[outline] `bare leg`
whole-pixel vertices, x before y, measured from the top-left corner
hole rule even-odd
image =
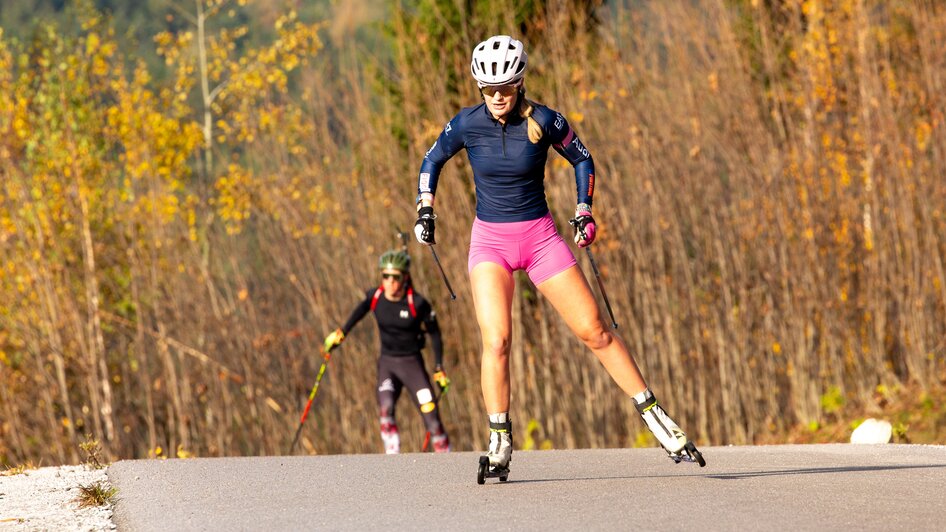
[[[477,320],[480,328],[483,349],[481,367],[481,380],[483,396],[488,413],[508,412],[510,401],[509,357],[511,326],[511,307],[514,290],[514,281],[511,273],[501,266],[494,263],[482,262],[474,267],[470,276]]]
[[[593,352],[614,380],[626,394],[633,396],[643,392],[647,386],[637,364],[620,337],[606,328],[601,318],[597,304],[585,277],[576,265],[540,283],[537,287],[557,311],[569,327]]]
[[[671,455],[679,457],[687,442],[686,435],[666,413],[649,390],[634,359],[619,336],[607,329],[601,319],[597,304],[585,277],[576,265],[539,284],[537,288],[546,297],[572,330],[593,352],[619,386],[632,397],[644,422],[661,444]]]

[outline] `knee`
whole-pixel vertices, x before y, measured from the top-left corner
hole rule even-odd
[[[502,360],[508,358],[510,347],[510,341],[508,336],[496,336],[483,339],[483,348],[484,358],[490,358]]]
[[[424,388],[416,392],[417,403],[423,416],[427,416],[432,414],[436,408],[436,403],[433,394],[429,388]]]
[[[582,342],[586,344],[590,349],[595,350],[602,349],[609,346],[614,340],[614,335],[603,327],[600,322],[579,331],[578,335]]]

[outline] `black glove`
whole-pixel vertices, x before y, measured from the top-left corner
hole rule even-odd
[[[417,240],[424,245],[431,245],[435,244],[435,222],[436,216],[433,211],[433,207],[427,206],[418,210],[418,217],[414,227],[414,233]]]

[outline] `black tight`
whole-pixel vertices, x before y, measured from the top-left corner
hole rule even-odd
[[[378,360],[377,383],[377,392],[380,414],[382,418],[394,419],[397,401],[404,386],[408,389],[412,402],[421,412],[427,430],[433,435],[440,435],[445,433],[434,399],[433,387],[425,370],[422,357],[418,354],[414,356],[397,357],[381,355]]]

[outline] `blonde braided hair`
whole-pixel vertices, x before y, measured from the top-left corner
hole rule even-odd
[[[525,88],[521,87],[519,92],[519,96],[517,106],[519,114],[528,121],[528,136],[531,143],[536,144],[540,141],[543,135],[542,127],[539,124],[532,116],[535,103],[525,98]]]

